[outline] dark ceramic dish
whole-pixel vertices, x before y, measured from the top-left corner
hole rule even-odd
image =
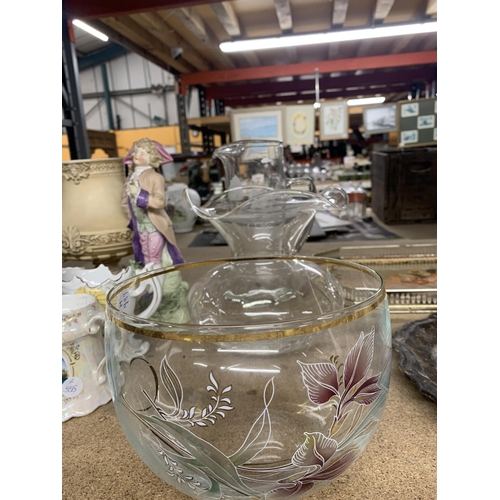
[[[400,329],[395,334],[393,338],[393,348],[400,355],[399,367],[408,379],[417,384],[419,391],[434,402],[437,402],[437,311],[424,319],[407,323]]]

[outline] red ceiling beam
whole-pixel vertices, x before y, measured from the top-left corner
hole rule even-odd
[[[313,74],[317,68],[320,73],[350,71],[419,65],[424,64],[437,64],[437,50],[387,55],[301,63],[285,65],[277,65],[248,68],[191,73],[187,75],[182,75],[181,84],[181,92],[185,94],[187,85],[196,85],[223,82],[230,82],[260,79],[267,79],[280,77]]]
[[[70,19],[81,19],[79,20],[118,16],[163,9],[172,9],[197,5],[213,3],[219,3],[221,0],[104,0],[63,0],[63,6],[66,10],[67,14]]]
[[[322,91],[329,89],[352,87],[364,85],[364,86],[385,84],[408,83],[416,81],[431,81],[437,79],[436,70],[436,65],[429,65],[416,69],[398,69],[394,71],[380,71],[368,74],[356,75],[353,73],[349,75],[345,76],[334,77],[324,76],[319,79],[319,86]],[[314,80],[306,80],[294,79],[296,80],[284,82],[268,81],[264,83],[246,83],[227,85],[215,85],[206,88],[206,97],[212,99],[227,99],[233,97],[241,98],[243,96],[255,96],[259,94],[288,92],[314,89]]]
[[[306,102],[315,102],[315,93],[303,94],[298,93],[293,96],[270,96],[260,97],[255,96],[241,97],[233,97],[224,100],[225,106],[233,107],[250,106],[265,104],[276,104],[276,102],[296,102],[299,100]],[[395,85],[389,85],[383,88],[371,89],[367,88],[358,90],[341,91],[333,92],[320,92],[320,98],[327,100],[333,100],[339,98],[372,97],[378,95],[385,95],[395,93],[408,93],[411,85],[397,84]]]

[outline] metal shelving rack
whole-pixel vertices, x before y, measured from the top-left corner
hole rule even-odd
[[[62,103],[63,113],[62,126],[66,128],[71,157],[73,160],[78,159],[90,158],[90,148],[86,130],[85,119],[80,88],[77,58],[73,40],[72,28],[68,21],[67,15],[63,4],[62,15]]]

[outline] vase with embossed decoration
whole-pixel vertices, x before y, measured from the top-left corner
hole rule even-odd
[[[125,172],[122,158],[104,158],[100,159],[84,159],[62,162],[62,256],[64,260],[90,261],[96,264],[118,262],[122,257],[132,254],[132,232],[128,227],[128,218],[121,205],[123,187],[125,180]]]

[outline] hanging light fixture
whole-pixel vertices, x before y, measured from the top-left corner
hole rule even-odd
[[[319,109],[321,105],[320,101],[319,82],[319,69],[315,67],[315,101],[313,105],[314,109]]]

